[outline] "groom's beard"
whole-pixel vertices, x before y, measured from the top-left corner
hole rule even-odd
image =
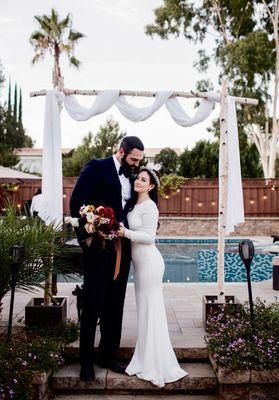
[[[125,177],[129,178],[130,177],[136,176],[139,172],[140,168],[139,166],[132,166],[127,163],[126,159],[123,158],[121,163],[121,167],[122,173],[123,173]]]

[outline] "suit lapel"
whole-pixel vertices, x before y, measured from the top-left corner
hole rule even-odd
[[[117,197],[122,210],[122,187],[119,178],[119,176],[116,169],[114,161],[112,156],[108,158],[109,165],[109,169],[111,173],[111,181],[115,184],[117,191]]]

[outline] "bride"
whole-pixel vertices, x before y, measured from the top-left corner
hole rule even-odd
[[[139,173],[134,184],[134,194],[128,204],[128,221],[130,229],[121,227],[118,233],[120,237],[126,237],[132,241],[132,261],[134,269],[134,277],[138,319],[138,336],[135,351],[131,361],[126,369],[127,375],[136,375],[140,378],[151,382],[155,385],[162,387],[167,383],[176,381],[186,376],[187,372],[180,368],[170,341],[163,296],[162,280],[165,268],[163,259],[155,244],[156,233],[158,225],[157,191],[159,184],[159,179],[154,171],[144,167]]]

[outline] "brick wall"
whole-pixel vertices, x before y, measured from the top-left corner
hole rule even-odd
[[[158,236],[217,236],[217,218],[203,217],[196,218],[172,217],[160,217],[160,227],[158,231]],[[279,218],[252,218],[247,217],[244,224],[239,225],[231,236],[269,236],[273,234],[279,234]]]

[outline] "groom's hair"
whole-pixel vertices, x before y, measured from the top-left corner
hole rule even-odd
[[[122,148],[124,151],[126,156],[135,148],[141,151],[144,151],[144,146],[142,142],[138,137],[134,136],[127,136],[123,138],[120,144],[119,148]]]

